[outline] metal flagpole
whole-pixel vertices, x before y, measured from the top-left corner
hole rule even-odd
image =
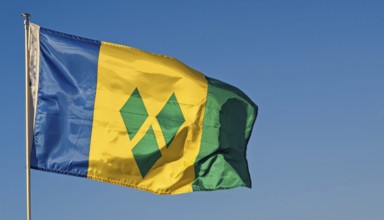
[[[25,102],[26,136],[26,202],[27,220],[31,220],[31,192],[30,194],[31,189],[30,184],[30,156],[31,136],[30,134],[31,130],[31,113],[30,111],[31,95],[29,83],[30,82],[29,69],[29,20],[30,14],[24,13],[21,15],[24,17],[25,37]]]

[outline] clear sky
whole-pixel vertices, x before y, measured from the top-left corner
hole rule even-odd
[[[384,220],[384,0],[313,0],[185,1],[135,1],[22,1],[0,0],[1,45],[0,62],[2,79],[0,85],[0,156],[0,220],[25,219],[24,74],[24,32],[21,12],[32,13],[31,21],[44,27],[89,38],[122,44],[175,57],[207,75],[240,87],[261,108],[248,148],[248,160],[253,183],[253,189],[241,188],[224,191],[194,193],[175,196],[161,196],[137,190],[75,177],[32,171],[32,216],[34,220],[49,220],[88,219],[96,220],[149,219],[170,220],[175,219],[192,220],[196,219],[325,220]]]

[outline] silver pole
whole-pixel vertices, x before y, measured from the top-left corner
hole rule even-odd
[[[24,13],[21,15],[24,17],[25,37],[25,104],[26,134],[26,202],[27,220],[31,220],[31,202],[30,171],[30,158],[31,138],[31,134],[30,136],[31,128],[31,115],[30,111],[31,95],[29,83],[30,82],[29,69],[29,20],[30,14]]]

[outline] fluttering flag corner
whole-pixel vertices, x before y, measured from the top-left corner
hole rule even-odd
[[[230,85],[208,77],[171,57],[151,53],[130,47],[76,36],[44,28],[30,22],[29,29],[29,70],[33,120],[32,143],[30,157],[31,168],[39,170],[82,177],[139,189],[159,194],[177,194],[198,191],[205,191],[243,187],[252,187],[246,156],[247,145],[256,119],[258,108],[251,99],[238,89]]]

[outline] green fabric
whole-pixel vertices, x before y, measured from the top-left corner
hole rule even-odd
[[[156,162],[160,159],[162,155],[157,142],[152,126],[151,126],[141,140],[136,144],[132,150],[136,163],[141,173],[142,177],[144,177]],[[138,89],[135,89],[124,105],[121,109],[120,112],[128,133],[130,139],[132,140],[143,124],[148,117],[148,113]],[[185,120],[177,99],[174,93],[173,93],[156,118],[159,123],[161,129],[166,143],[166,147],[168,148],[177,132]]]
[[[142,177],[144,177],[156,162],[162,155],[159,149],[156,139],[156,138],[151,125],[146,134],[137,144],[132,150],[133,155],[135,159],[141,173]]]
[[[156,117],[162,131],[166,143],[166,147],[168,148],[178,130],[185,120],[182,112],[176,97],[174,93],[173,93],[161,111]]]
[[[148,114],[141,96],[138,90],[139,89],[135,89],[123,107],[121,108],[120,113],[122,117],[128,133],[130,139],[132,140],[143,124],[148,117]],[[138,167],[141,173],[142,177],[144,177],[160,157],[162,156],[158,146],[156,138],[153,131],[152,127],[150,127],[143,138],[138,142],[132,150],[132,152]]]
[[[203,131],[200,150],[195,163],[195,172],[196,178],[193,184],[193,191],[210,190],[225,189],[243,186],[251,188],[251,179],[249,174],[248,165],[246,158],[246,148],[257,114],[257,107],[245,94],[235,87],[214,79],[207,78],[208,84],[208,91],[203,126]]]
[[[132,140],[144,122],[148,117],[148,114],[144,104],[141,96],[137,88],[136,88],[127,101],[124,106],[120,109],[120,113],[122,117],[128,133],[130,139]]]

